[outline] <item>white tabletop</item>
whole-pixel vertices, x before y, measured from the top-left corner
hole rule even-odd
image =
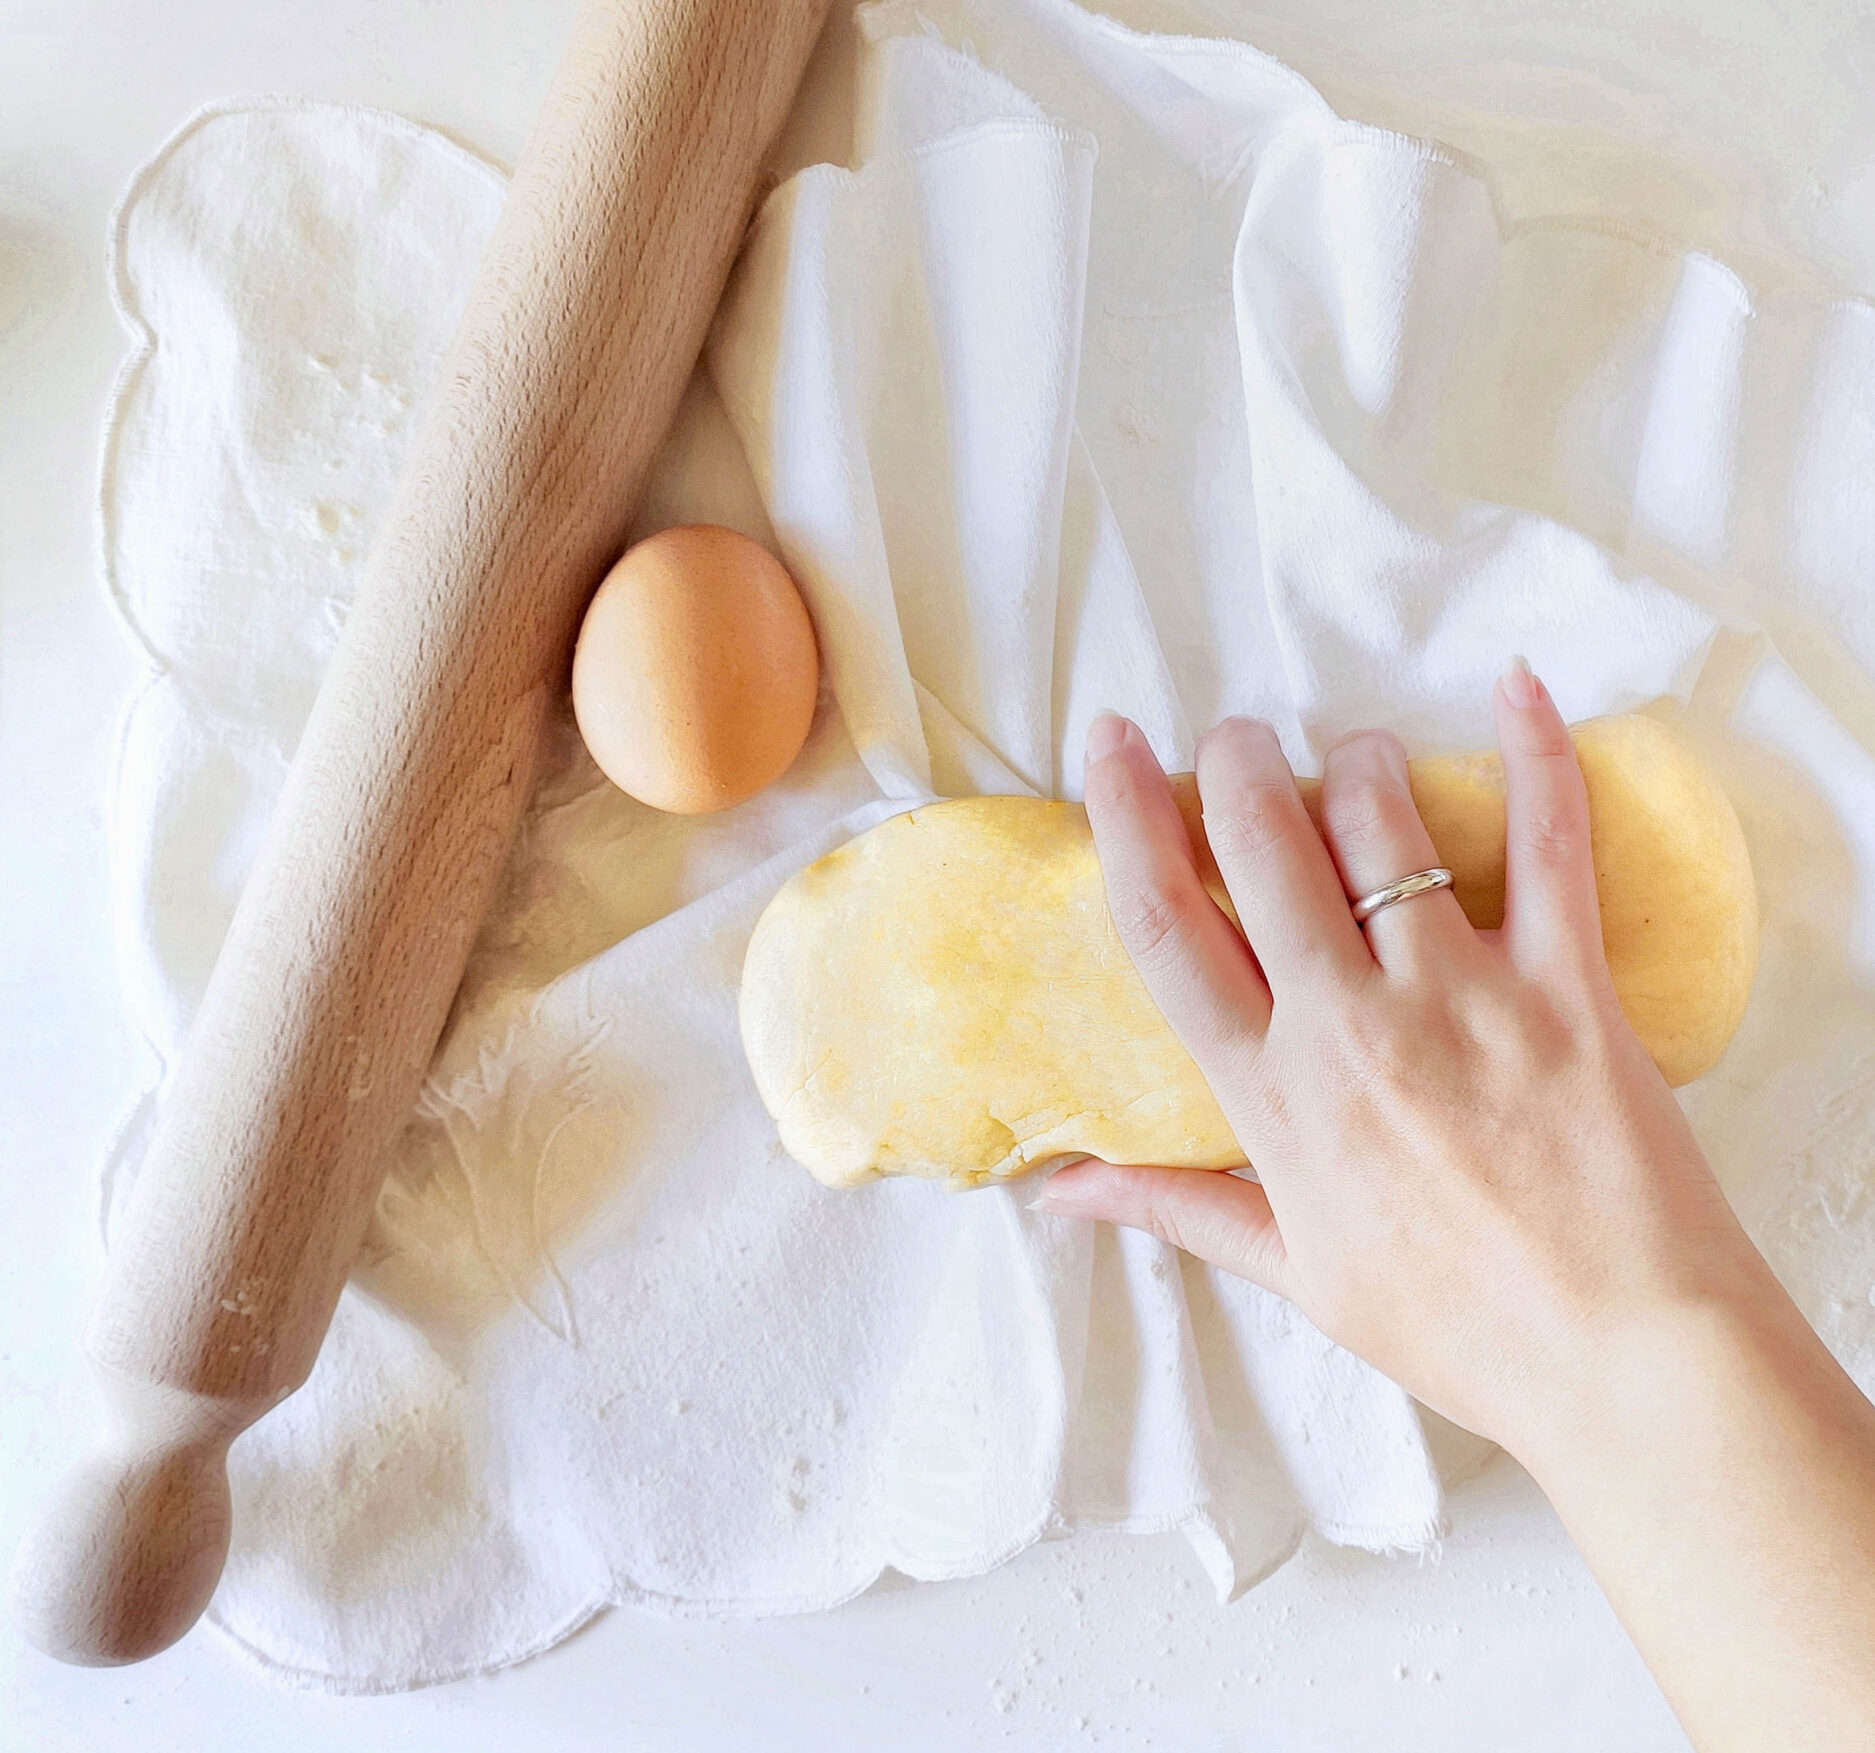
[[[1673,1749],[1685,1743],[1582,1566],[1529,1481],[1502,1460],[1453,1496],[1454,1532],[1439,1560],[1388,1560],[1311,1544],[1266,1586],[1220,1608],[1178,1539],[1099,1536],[1035,1550],[983,1580],[881,1587],[839,1612],[790,1620],[709,1625],[617,1610],[550,1655],[490,1679],[370,1701],[288,1691],[203,1628],[144,1666],[110,1673],[59,1668],[0,1626],[0,1750],[404,1749],[944,1749],[1077,1747],[1471,1750]],[[393,107],[511,161],[546,85],[576,0],[0,0],[0,1123],[0,1285],[0,1565],[34,1505],[94,1429],[77,1337],[98,1258],[94,1167],[140,1068],[118,1008],[105,916],[101,789],[132,666],[97,581],[94,512],[99,420],[125,346],[103,282],[105,217],[133,170],[195,106],[230,94],[293,91]],[[1593,212],[1728,259],[1757,285],[1794,279],[1875,293],[1875,109],[1856,69],[1875,67],[1875,17],[1860,0],[1817,0],[1799,16],[1775,0],[1454,0],[1414,9],[1381,0],[1135,0],[1109,8],[1140,26],[1243,35],[1300,67],[1348,114],[1449,140],[1493,164],[1508,212]],[[842,155],[851,30],[842,0],[792,133],[790,158]]]

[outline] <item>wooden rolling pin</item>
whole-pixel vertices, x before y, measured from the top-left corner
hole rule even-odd
[[[231,1523],[225,1459],[231,1440],[306,1380],[362,1238],[392,1143],[408,1116],[529,794],[543,715],[564,685],[582,605],[622,546],[635,499],[691,369],[750,214],[764,155],[790,106],[827,0],[588,0],[505,205],[421,436],[382,531],[180,1063],[113,1245],[86,1342],[108,1405],[109,1434],[21,1548],[14,1601],[26,1635],[60,1659],[95,1664],[134,1662],[174,1642],[204,1610],[224,1564]]]

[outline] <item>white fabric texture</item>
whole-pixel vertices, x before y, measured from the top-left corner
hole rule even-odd
[[[1437,148],[1342,121],[1296,75],[1240,44],[1139,36],[1055,0],[924,0],[865,12],[857,168],[813,167],[778,188],[759,216],[639,522],[725,521],[777,546],[810,598],[828,689],[807,753],[771,793],[717,819],[660,818],[603,784],[562,718],[542,788],[312,1381],[234,1447],[237,1537],[213,1619],[281,1673],[343,1691],[401,1688],[504,1665],[550,1645],[611,1601],[718,1614],[807,1610],[852,1597],[888,1566],[924,1579],[972,1574],[1078,1524],[1185,1530],[1224,1595],[1280,1564],[1306,1529],[1375,1549],[1428,1547],[1443,1525],[1442,1477],[1480,1452],[1274,1299],[1141,1238],[1033,1216],[1018,1187],[957,1196],[910,1184],[830,1194],[784,1157],[744,1068],[733,1021],[740,958],[755,916],[788,871],[933,792],[1078,790],[1084,726],[1103,705],[1132,713],[1168,762],[1189,763],[1192,731],[1233,710],[1270,717],[1301,770],[1344,728],[1387,722],[1421,750],[1488,743],[1488,684],[1511,652],[1526,653],[1572,718],[1656,704],[1701,745],[1739,803],[1763,891],[1764,963],[1740,1039],[1685,1102],[1736,1203],[1814,1322],[1866,1389],[1875,1386],[1875,758],[1875,314],[1861,304],[1759,303],[1721,266],[1562,219],[1505,224],[1483,173]],[[282,101],[224,106],[192,120],[131,186],[113,233],[118,299],[141,343],[117,394],[102,483],[106,573],[151,673],[127,714],[111,812],[114,893],[128,1000],[154,1062],[110,1169],[120,1191],[188,1022],[502,193],[499,174],[434,133],[382,114]]]

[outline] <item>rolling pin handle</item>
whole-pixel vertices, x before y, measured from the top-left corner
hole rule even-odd
[[[182,1637],[211,1597],[228,1551],[231,1517],[226,1458],[232,1439],[266,1409],[130,1379],[99,1369],[109,1415],[106,1438],[66,1483],[18,1552],[11,1587],[13,1613],[23,1633],[38,1649],[68,1663],[109,1667],[143,1660]]]

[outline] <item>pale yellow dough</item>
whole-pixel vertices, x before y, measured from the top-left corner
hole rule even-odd
[[[746,959],[740,1009],[743,1042],[758,1087],[789,1152],[827,1186],[851,1187],[878,1175],[913,1175],[978,1186],[1072,1153],[1114,1161],[1220,1169],[1246,1159],[1196,1066],[1161,1017],[1113,930],[1084,810],[1077,805],[1001,795],[943,802],[888,820],[790,879],[759,919]],[[1742,834],[1728,799],[1685,744],[1653,718],[1621,717],[1590,721],[1573,731],[1588,786],[1605,947],[1622,1007],[1670,1083],[1696,1078],[1718,1058],[1743,1014],[1757,955],[1757,899]],[[1467,914],[1480,927],[1500,923],[1504,896],[1504,793],[1496,755],[1418,759],[1409,766],[1415,798]],[[1216,882],[1188,780],[1180,795],[1208,881]]]

